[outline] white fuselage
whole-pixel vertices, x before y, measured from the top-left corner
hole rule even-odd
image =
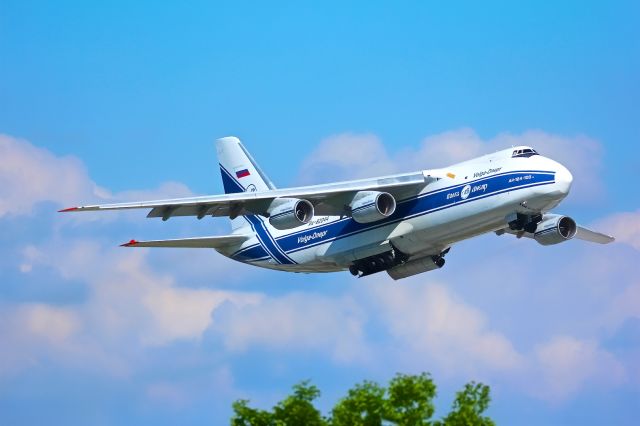
[[[225,255],[242,262],[273,269],[302,272],[327,272],[345,270],[356,260],[379,254],[394,248],[414,258],[439,254],[456,242],[506,227],[507,217],[517,212],[526,214],[546,212],[556,206],[569,192],[572,176],[564,166],[548,158],[538,155],[527,157],[511,158],[511,150],[504,150],[439,170],[449,176],[425,186],[421,192],[397,200],[396,212],[388,218],[377,222],[361,224],[349,217],[329,216],[317,216],[306,225],[284,231],[273,228],[265,218],[258,216],[246,217],[256,234],[240,246],[220,251]],[[434,171],[424,171],[425,176]]]

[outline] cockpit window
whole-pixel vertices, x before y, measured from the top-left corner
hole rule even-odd
[[[514,150],[512,154],[512,158],[521,157],[530,157],[536,155],[540,155],[533,149],[529,148],[526,148],[522,149]]]

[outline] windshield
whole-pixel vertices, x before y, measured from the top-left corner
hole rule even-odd
[[[539,155],[534,149],[528,148],[524,148],[522,149],[518,149],[513,151],[512,156],[512,158],[521,157],[530,157],[535,155]]]

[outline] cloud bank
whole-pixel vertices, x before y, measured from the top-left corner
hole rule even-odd
[[[622,338],[622,347],[608,344],[640,318],[640,283],[635,272],[640,219],[638,212],[619,212],[602,219],[600,224],[624,242],[605,249],[613,262],[600,262],[603,248],[585,244],[546,249],[527,241],[497,239],[462,244],[451,253],[465,260],[445,270],[393,283],[383,275],[356,280],[345,274],[328,275],[321,284],[339,284],[339,288],[275,292],[229,288],[228,266],[216,253],[170,254],[175,266],[166,267],[167,253],[113,248],[92,234],[117,231],[114,223],[58,224],[57,230],[33,243],[11,240],[0,251],[17,259],[12,270],[3,271],[11,280],[19,283],[46,276],[37,288],[79,286],[81,296],[67,301],[50,301],[36,293],[17,301],[7,297],[0,304],[0,384],[45,369],[64,369],[71,375],[91,374],[142,383],[148,403],[188,410],[202,390],[216,384],[216,397],[227,401],[244,394],[260,398],[260,389],[238,389],[235,376],[242,375],[241,359],[246,359],[275,375],[282,374],[281,363],[262,360],[317,359],[328,369],[382,377],[401,371],[429,371],[446,381],[480,379],[510,392],[560,404],[592,389],[628,389],[640,385],[640,364],[634,354],[640,350],[632,340]],[[511,144],[529,144],[562,160],[563,155],[579,181],[581,175],[592,188],[601,188],[598,171],[600,144],[586,137],[567,138],[534,131],[482,140],[472,130],[462,129],[426,138],[417,149],[390,154],[375,135],[341,135],[324,140],[301,167],[317,180],[327,163],[332,165],[332,177],[350,178],[455,162]],[[156,190],[112,194],[92,181],[80,160],[56,155],[29,143],[5,136],[0,139],[0,219],[34,223],[33,210],[40,203],[73,204],[79,200],[96,200],[161,197],[163,192],[191,194],[185,185],[170,183]],[[503,264],[512,254],[477,256],[476,253],[501,253],[516,243],[527,264]],[[206,376],[210,383],[174,378],[169,372],[195,369],[194,376]],[[287,275],[255,271],[256,280],[285,280]],[[591,190],[579,194],[584,201],[598,195]],[[197,280],[193,270],[203,270],[208,280]],[[581,265],[580,269],[563,273],[566,266]],[[294,369],[295,381],[308,374]],[[503,276],[496,282],[496,270]]]

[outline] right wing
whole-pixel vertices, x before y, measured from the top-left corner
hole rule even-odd
[[[615,238],[611,236],[598,232],[594,231],[578,225],[577,230],[575,237],[582,240],[602,244],[607,244],[615,241]]]
[[[254,214],[264,215],[274,199],[286,197],[303,199],[312,202],[316,215],[343,215],[345,202],[358,192],[368,190],[388,192],[397,199],[419,193],[425,186],[446,176],[424,172],[418,172],[377,178],[303,187],[254,192],[242,192],[220,195],[150,201],[86,206],[69,208],[59,211],[64,212],[133,209],[151,209],[146,217],[160,217],[164,220],[174,216],[195,216],[199,219],[205,216],[227,216],[234,218],[241,215]]]

